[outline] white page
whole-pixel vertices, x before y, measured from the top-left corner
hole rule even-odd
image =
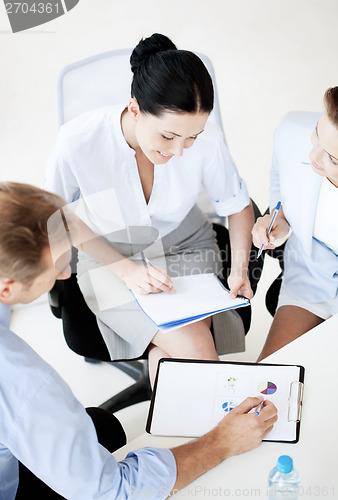
[[[209,273],[171,278],[176,292],[175,294],[165,293],[142,295],[134,293],[136,299],[143,310],[159,327],[176,320],[193,317],[202,314],[213,314],[213,312],[233,308],[248,304],[247,300],[240,298],[231,299],[229,293],[222,285],[214,273]]]
[[[265,440],[288,441],[296,440],[296,422],[288,422],[288,402],[291,383],[299,380],[300,368],[296,366],[278,366],[259,364],[250,365],[229,363],[195,362],[170,361],[160,363],[160,370],[154,405],[150,432],[157,435],[195,437],[201,436],[213,428],[227,413],[229,408],[236,406],[249,396],[262,395],[274,403],[278,410],[278,420],[271,432],[266,436]],[[260,394],[269,381],[270,385],[270,395]]]

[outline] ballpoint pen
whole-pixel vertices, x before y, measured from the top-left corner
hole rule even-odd
[[[142,253],[141,251],[141,256],[142,260],[144,263],[145,264],[155,269],[157,269],[156,268],[146,256],[143,251]],[[175,291],[173,285],[168,285],[171,290],[174,291]]]
[[[263,406],[264,401],[262,401],[258,406],[256,409],[255,414],[255,415],[259,415],[261,410]]]
[[[277,216],[281,206],[281,202],[279,201],[273,211],[268,229],[266,234],[268,237],[271,231]],[[263,251],[264,247],[264,242],[261,246],[257,255],[257,259],[260,257]]]

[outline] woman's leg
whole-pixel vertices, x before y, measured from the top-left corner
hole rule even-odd
[[[151,384],[153,385],[159,358],[166,357],[196,359],[219,360],[210,328],[211,326],[211,317],[207,319],[193,323],[167,333],[158,332],[152,340],[149,351],[149,373]]]
[[[100,408],[92,407],[86,409],[94,424],[98,438],[99,443],[110,451],[111,453],[126,444],[126,436],[121,424],[115,416],[107,411]],[[37,477],[19,461],[19,484],[16,496],[16,500],[23,500],[29,498],[40,498],[44,500],[64,500],[64,498],[53,490]]]
[[[297,306],[290,305],[286,305],[278,308],[275,315],[266,341],[257,361],[260,361],[279,349],[302,335],[311,329],[323,322],[324,320],[307,310]]]

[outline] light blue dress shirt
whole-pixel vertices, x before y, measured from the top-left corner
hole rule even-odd
[[[10,306],[5,305],[1,303],[0,304],[0,323],[9,328],[10,322]]]
[[[300,112],[291,112],[286,115],[277,129],[274,137],[273,156],[270,174],[271,179],[270,208],[281,200],[284,214],[293,232],[286,244],[284,252],[284,283],[289,293],[303,301],[309,303],[324,302],[338,297],[338,255],[313,237],[313,230],[316,216],[317,204],[323,177],[314,173],[310,165],[309,154],[312,148],[310,137],[320,117],[320,113]],[[331,307],[332,314],[338,313],[338,299]]]
[[[174,457],[170,450],[164,449],[145,448],[131,453],[121,462],[117,462],[108,450],[99,444],[93,423],[83,407],[74,396],[66,383],[26,342],[0,324],[0,500],[11,500],[15,498],[18,482],[18,460],[53,489],[66,498],[71,500],[114,499],[127,499],[137,492],[148,498],[164,499],[168,496],[176,480],[176,465]]]

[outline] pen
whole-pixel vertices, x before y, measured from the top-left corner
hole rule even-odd
[[[281,206],[281,202],[279,201],[273,211],[268,229],[266,235],[268,236],[270,233],[277,216],[280,208]],[[264,247],[264,242],[261,246],[257,255],[257,259],[260,257],[263,251]]]
[[[156,268],[146,256],[142,251],[141,253],[141,257],[144,263],[149,266],[155,269],[156,269]],[[170,289],[174,291],[174,289],[173,285],[169,285],[171,284],[168,285]]]
[[[262,401],[258,406],[255,412],[255,415],[259,415],[261,410],[263,406],[264,401]]]

